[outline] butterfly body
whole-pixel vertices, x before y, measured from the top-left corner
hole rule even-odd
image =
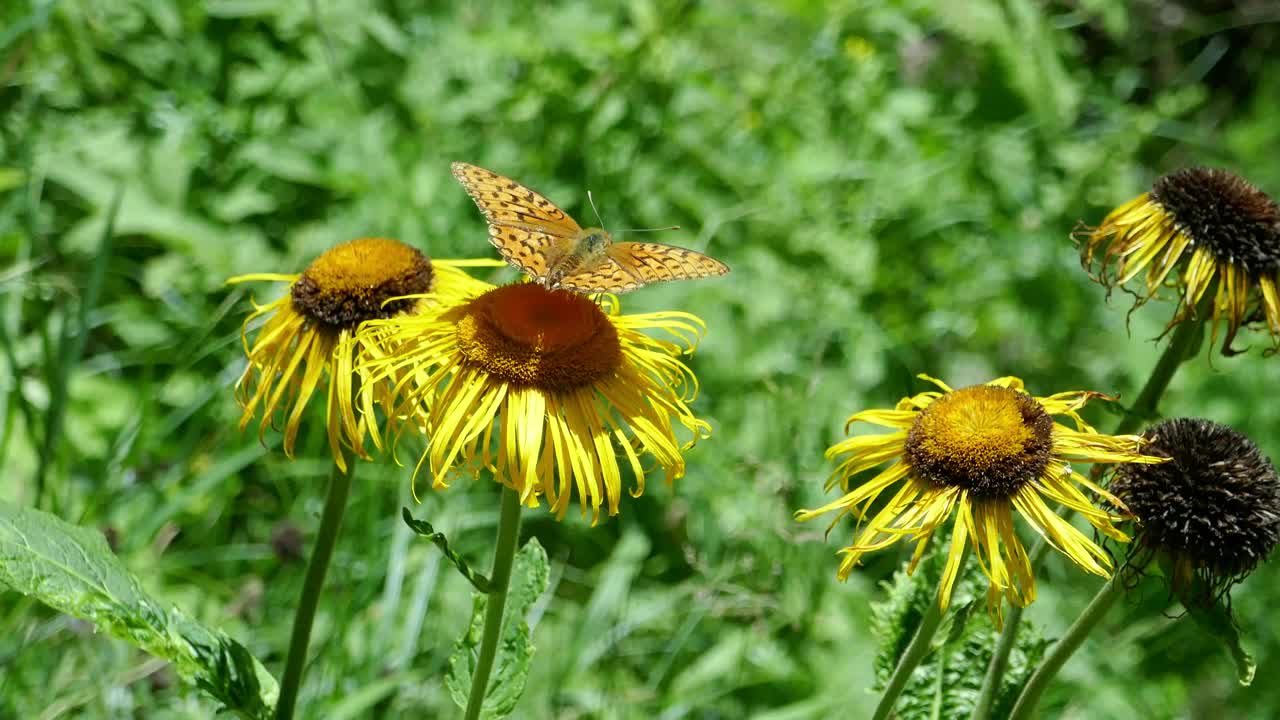
[[[555,288],[560,286],[564,278],[595,269],[608,262],[608,252],[613,243],[612,236],[601,228],[585,228],[578,233],[565,254],[553,260],[549,257],[548,268],[545,276],[534,278],[549,288]]]
[[[656,243],[636,242],[615,242],[608,232],[600,228],[583,228],[562,210],[538,193],[510,179],[474,165],[454,162],[452,172],[488,220],[490,240],[507,261],[549,288],[562,288],[584,293],[625,292],[653,282],[710,277],[726,274],[730,269],[718,260],[694,251]]]

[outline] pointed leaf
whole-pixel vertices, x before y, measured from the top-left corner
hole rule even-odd
[[[549,563],[545,551],[535,537],[531,539],[516,555],[504,615],[502,633],[480,717],[492,720],[505,717],[513,711],[524,689],[534,649],[530,641],[530,629],[526,619],[531,607],[546,589],[549,581]],[[487,596],[475,592],[471,621],[465,634],[456,642],[446,683],[454,702],[462,708],[466,707],[482,635]]]
[[[445,556],[479,593],[487,593],[490,585],[489,578],[471,568],[464,558],[451,548],[446,535],[438,531],[427,521],[414,518],[409,509],[405,506],[402,510],[402,518],[409,528],[419,535],[425,537],[438,547]]]
[[[246,649],[219,630],[207,628],[176,609],[167,609],[145,592],[137,578],[126,570],[99,532],[75,526],[43,511],[0,503],[0,583],[69,615],[91,622],[98,628],[173,664],[178,674],[224,704],[229,711],[249,720],[269,719],[278,694],[277,682]]]

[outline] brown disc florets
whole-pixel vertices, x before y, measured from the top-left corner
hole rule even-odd
[[[412,299],[393,299],[408,295],[423,294],[431,290],[434,274],[430,259],[418,250],[398,241],[384,238],[363,238],[340,244],[323,253],[310,264],[293,285],[291,295],[294,308],[305,317],[323,327],[336,330],[353,329],[363,321],[391,317],[410,308],[416,301]]]
[[[496,288],[478,297],[456,310],[458,349],[466,363],[516,387],[533,388],[549,392],[564,392],[591,385],[612,375],[622,363],[623,353],[617,329],[596,303],[579,294],[563,290],[549,290],[536,283],[519,283]]]
[[[1266,194],[1239,176],[1224,170],[1204,168],[1189,168],[1165,175],[1154,183],[1149,195],[1170,215],[1179,230],[1189,236],[1193,242],[1207,248],[1220,263],[1230,263],[1241,267],[1253,278],[1265,275],[1274,275],[1280,268],[1280,206]]]
[[[1167,463],[1119,466],[1110,489],[1138,519],[1140,528],[1130,563],[1141,566],[1162,554],[1172,562],[1174,591],[1180,593],[1195,592],[1197,602],[1212,599],[1249,574],[1268,555],[1280,539],[1280,480],[1272,463],[1249,438],[1231,428],[1203,419],[1179,418],[1163,422],[1146,430],[1147,453],[1171,458]]]

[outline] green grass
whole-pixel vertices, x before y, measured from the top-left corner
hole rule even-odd
[[[370,234],[400,238],[437,257],[492,257],[482,219],[449,174],[449,161],[466,160],[516,177],[585,219],[588,188],[609,227],[683,226],[661,239],[712,253],[734,268],[728,278],[647,288],[623,298],[628,311],[687,309],[707,320],[710,333],[691,362],[704,388],[695,408],[715,430],[688,455],[689,474],[670,489],[657,483],[606,523],[527,512],[524,534],[538,537],[552,560],[550,603],[535,607],[533,669],[517,718],[864,717],[874,703],[870,604],[904,556],[882,552],[844,584],[835,582],[836,549],[852,530],[794,523],[791,511],[819,503],[829,466],[821,457],[850,413],[923,390],[918,371],[963,384],[1016,373],[1039,395],[1082,387],[1134,397],[1160,350],[1153,342],[1172,308],[1156,302],[1127,319],[1124,293],[1111,300],[1081,272],[1068,232],[1142,191],[1157,174],[1190,164],[1222,165],[1280,193],[1275,108],[1280,99],[1277,25],[1195,13],[1157,32],[1155,12],[1104,3],[929,3],[676,2],[445,3],[228,0],[202,3],[37,1],[0,8],[0,462],[0,500],[33,505],[44,477],[43,507],[76,524],[108,530],[120,557],[154,595],[238,639],[278,675],[305,564],[275,552],[271,539],[290,527],[313,539],[330,458],[315,414],[293,462],[238,430],[231,386],[244,362],[238,328],[253,296],[266,301],[276,288],[224,286],[238,272],[295,272],[332,243]],[[360,469],[316,623],[303,699],[308,718],[435,717],[454,713],[442,680],[454,640],[470,613],[469,585],[399,519],[408,498],[408,470],[386,463]],[[1280,703],[1266,682],[1237,688],[1229,656],[1184,618],[1161,616],[1161,596],[1120,606],[1046,694],[1045,713],[1095,717],[1276,716]],[[207,717],[216,707],[143,654],[16,594],[0,594],[0,717]],[[1174,381],[1161,409],[1233,424],[1278,456],[1280,366],[1253,337],[1249,355],[1190,362]],[[495,484],[461,482],[413,507],[479,567],[487,566],[498,504]],[[1268,618],[1280,570],[1266,565],[1234,592],[1234,609],[1264,676],[1280,662],[1280,633]],[[1052,559],[1028,619],[1056,637],[1099,584]],[[1094,410],[1088,419],[1107,428],[1116,418]]]

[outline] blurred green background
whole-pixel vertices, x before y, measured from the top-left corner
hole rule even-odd
[[[32,504],[42,474],[46,509],[108,534],[119,555],[158,597],[232,633],[278,674],[331,460],[314,414],[295,463],[237,430],[231,387],[244,362],[238,331],[250,298],[273,298],[279,287],[225,287],[224,278],[246,272],[295,272],[331,244],[363,235],[395,236],[439,257],[494,257],[481,217],[448,173],[450,160],[473,161],[533,186],[584,220],[589,188],[610,227],[683,226],[659,239],[709,252],[734,268],[728,278],[647,288],[623,298],[627,310],[687,309],[706,319],[710,332],[692,362],[704,389],[694,408],[714,424],[714,436],[689,453],[689,474],[670,489],[658,483],[597,528],[573,514],[559,525],[544,511],[527,513],[525,530],[549,548],[553,597],[534,609],[536,660],[517,718],[862,718],[874,703],[869,606],[904,555],[882,552],[845,584],[835,582],[836,552],[853,528],[794,523],[791,511],[823,501],[824,452],[850,413],[926,389],[918,371],[961,385],[1015,373],[1037,394],[1085,388],[1134,396],[1153,364],[1170,305],[1155,302],[1126,321],[1127,295],[1106,296],[1080,269],[1069,231],[1143,191],[1159,173],[1198,163],[1234,169],[1269,191],[1280,192],[1280,12],[1271,3],[976,0],[969,2],[471,2],[216,0],[200,3],[16,0],[0,8],[0,435],[1,500]],[[470,607],[467,584],[398,519],[408,497],[407,469],[362,464],[321,607],[303,700],[307,718],[452,716],[442,670]],[[1272,563],[1236,589],[1234,608],[1264,679],[1240,689],[1227,654],[1186,619],[1132,602],[1116,609],[1045,697],[1045,717],[1280,717],[1280,696],[1266,679],[1280,666],[1280,630],[1269,618],[1280,568]],[[0,718],[206,718],[216,707],[138,651],[13,593],[0,594]],[[1248,336],[1249,355],[1191,361],[1173,382],[1162,411],[1231,423],[1280,455],[1279,364]],[[426,494],[414,513],[446,529],[463,553],[486,568],[496,512],[497,486],[481,481]],[[1058,636],[1099,585],[1053,558],[1027,620]],[[116,192],[123,192],[108,253],[100,243]],[[63,429],[42,467],[47,427]],[[1087,417],[1106,430],[1116,419],[1093,407]]]

